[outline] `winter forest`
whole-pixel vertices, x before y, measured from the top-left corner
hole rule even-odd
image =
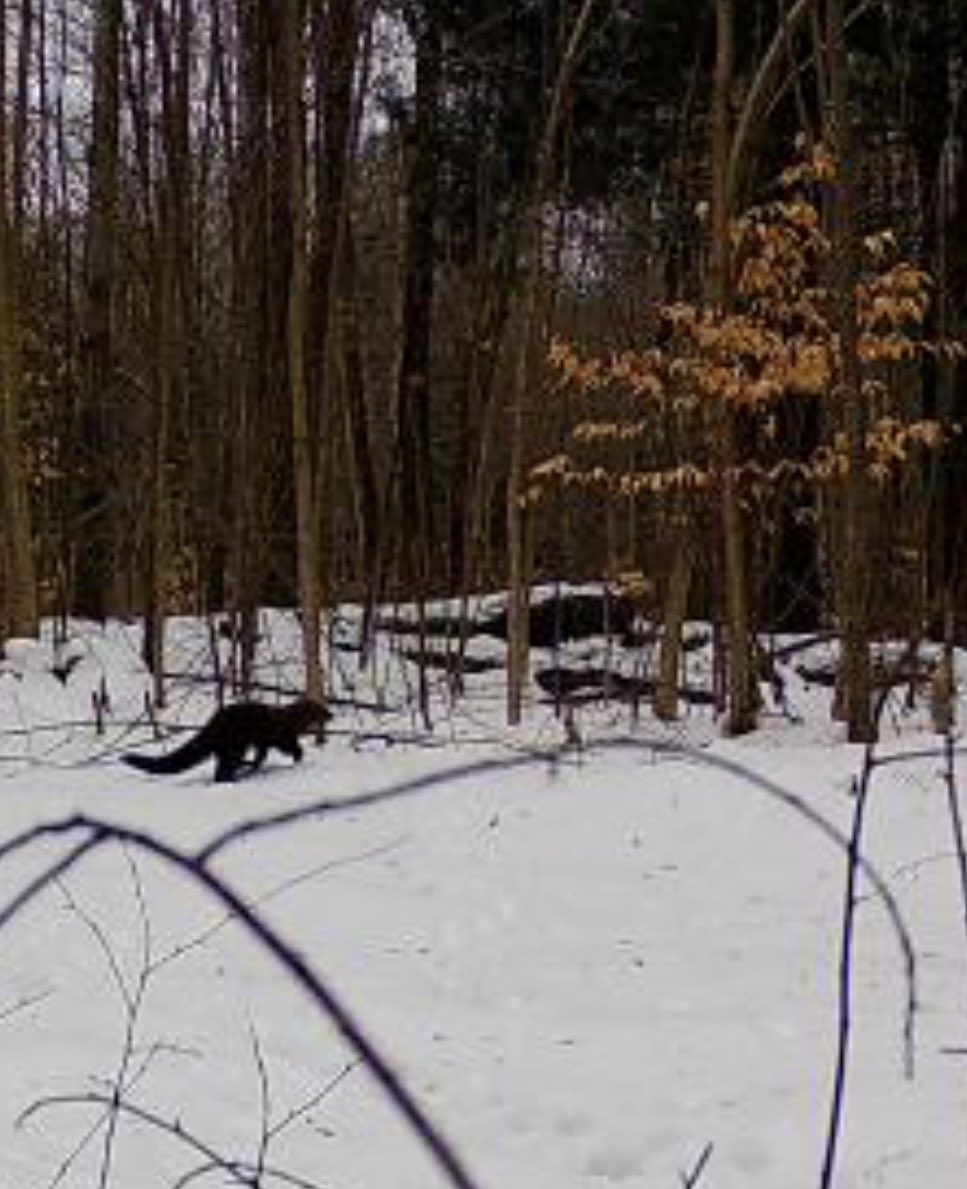
[[[967,1169],[967,833],[959,788],[966,753],[957,714],[967,658],[967,0],[0,0],[0,1189],[165,1189],[214,1184],[297,1189],[960,1189]]]
[[[142,617],[147,663],[160,672],[166,621],[174,614],[226,612],[244,659],[258,606],[300,607],[309,690],[325,687],[321,611],[347,600],[369,607],[507,591],[508,715],[514,721],[527,680],[528,601],[537,582],[602,582],[619,615],[633,605],[661,631],[655,711],[674,717],[682,626],[690,615],[711,623],[716,640],[715,697],[732,734],[755,726],[762,631],[830,631],[843,641],[836,704],[854,740],[869,737],[875,639],[949,638],[963,631],[967,571],[964,336],[967,319],[967,8],[962,0],[488,0],[278,0],[2,0],[0,153],[1,633],[29,637],[43,616]]]

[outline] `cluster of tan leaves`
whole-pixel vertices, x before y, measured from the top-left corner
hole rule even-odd
[[[530,499],[538,498],[546,483],[555,482],[575,489],[592,490],[627,498],[670,493],[697,493],[712,489],[716,476],[710,467],[687,463],[641,471],[617,471],[601,465],[581,467],[567,453],[561,453],[535,466],[531,472],[533,486],[528,495]],[[830,444],[821,445],[805,460],[782,458],[770,464],[752,460],[727,468],[731,477],[752,488],[772,489],[781,484],[794,482],[804,485],[828,484],[845,479],[851,472],[845,436],[837,433]],[[917,449],[935,450],[946,444],[956,431],[933,418],[905,424],[893,417],[883,417],[873,424],[866,437],[870,474],[878,483],[890,480],[909,461]]]
[[[829,148],[821,141],[816,142],[811,146],[807,146],[802,137],[797,137],[796,148],[800,158],[784,169],[780,176],[780,184],[785,191],[793,192],[805,186],[819,182],[828,183],[835,181],[837,174],[837,163]]]
[[[559,339],[552,343],[549,360],[562,388],[583,397],[631,396],[641,411],[627,417],[585,416],[570,430],[573,450],[665,440],[670,419],[691,417],[693,435],[688,457],[639,470],[613,463],[582,465],[567,450],[532,469],[528,499],[537,499],[548,484],[603,490],[618,496],[704,491],[714,484],[713,411],[726,407],[759,426],[761,441],[776,441],[778,402],[790,397],[837,401],[842,347],[830,315],[830,294],[824,285],[831,251],[812,192],[835,178],[835,162],[821,144],[806,159],[791,166],[780,178],[782,197],[749,210],[734,222],[731,233],[733,301],[729,309],[681,302],[662,308],[660,345],[603,356],[584,357],[573,345]],[[928,355],[948,359],[964,356],[961,343],[927,341],[923,333],[934,283],[925,271],[899,258],[895,237],[888,231],[863,241],[864,273],[855,295],[862,396],[873,410],[886,411],[901,368]],[[937,449],[948,436],[937,421],[904,422],[881,416],[870,433],[867,451],[871,476],[881,483],[895,474],[916,449]],[[748,484],[773,484],[791,479],[809,483],[830,483],[850,473],[844,443],[836,435],[806,459],[745,459],[735,470]]]
[[[891,478],[906,464],[917,449],[936,450],[943,446],[956,432],[956,427],[944,425],[941,421],[934,419],[925,419],[910,423],[904,423],[893,417],[885,417],[876,422],[868,434],[867,447],[870,474],[879,482],[884,482]]]

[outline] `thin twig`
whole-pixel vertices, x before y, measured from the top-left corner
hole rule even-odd
[[[114,948],[104,928],[73,896],[67,886],[60,878],[57,882],[70,910],[80,919],[97,943],[123,1003],[125,1015],[123,1036],[116,1069],[111,1082],[110,1104],[102,1121],[104,1125],[103,1149],[98,1180],[99,1189],[107,1189],[111,1176],[119,1118],[117,1106],[128,1087],[130,1070],[133,1060],[138,1023],[151,972],[151,929],[143,889],[137,867],[126,847],[125,856],[132,881],[141,924],[142,944],[138,974],[130,987]],[[138,1074],[144,1073],[145,1064]],[[80,1153],[75,1151],[73,1158]]]
[[[682,1189],[695,1189],[709,1161],[714,1149],[714,1144],[710,1140],[702,1150],[691,1170],[680,1174]]]
[[[396,839],[358,852],[325,861],[280,882],[259,895],[248,900],[249,906],[254,909],[260,908],[296,887],[308,882],[323,874],[392,852],[404,844],[407,837],[401,836]],[[225,914],[211,924],[187,939],[177,943],[169,950],[155,959],[153,966],[154,971],[179,960],[191,952],[206,945],[213,937],[233,923],[235,917],[231,914]]]
[[[126,1009],[130,1010],[134,993],[129,988],[118,958],[102,926],[74,897],[66,883],[58,878],[56,884],[64,900],[66,909],[81,922],[93,939],[103,958],[111,978]]]
[[[235,1183],[258,1189],[270,1178],[292,1186],[296,1189],[321,1189],[320,1184],[266,1165],[260,1173],[251,1165],[222,1155],[208,1143],[192,1133],[177,1119],[168,1119],[148,1109],[125,1100],[114,1103],[110,1095],[89,1092],[84,1094],[48,1096],[33,1103],[18,1117],[17,1126],[25,1125],[43,1111],[60,1106],[92,1106],[117,1110],[134,1120],[163,1133],[176,1140],[204,1159],[205,1165],[189,1173],[179,1180],[175,1188],[212,1171],[219,1171],[230,1177]]]
[[[257,1030],[250,1021],[250,1038],[259,1087],[259,1138],[254,1166],[256,1184],[259,1183],[266,1165],[271,1134],[271,1090],[268,1071]]]
[[[273,1139],[317,1106],[352,1072],[358,1068],[361,1064],[359,1060],[355,1060],[348,1063],[319,1090],[297,1106],[293,1108],[269,1129],[268,1135],[269,1139]]]
[[[54,993],[52,989],[47,989],[30,996],[26,996],[0,1010],[0,1022],[5,1021],[51,997]]]
[[[64,1156],[47,1185],[47,1189],[56,1189],[63,1181],[79,1158],[91,1144],[101,1131],[108,1111],[104,1108],[95,1120],[74,1144],[70,1151]],[[27,1116],[25,1112],[17,1121],[17,1127],[26,1122]]]

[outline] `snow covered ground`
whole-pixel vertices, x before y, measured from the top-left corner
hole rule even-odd
[[[828,721],[825,694],[791,678],[787,692],[799,722],[775,715],[750,739],[721,741],[706,710],[669,729],[620,708],[589,706],[578,715],[584,749],[558,751],[564,735],[550,708],[535,699],[518,731],[501,726],[501,675],[470,676],[465,697],[455,704],[435,685],[431,734],[406,706],[403,678],[413,670],[389,652],[362,678],[340,652],[338,692],[388,704],[380,713],[338,706],[331,740],[296,767],[276,756],[259,775],[230,787],[213,785],[209,764],[177,777],[149,778],[119,763],[119,750],[156,746],[142,716],[147,680],[137,656],[134,627],[79,628],[59,662],[73,656],[65,681],[52,674],[53,645],[12,645],[0,669],[0,844],[28,828],[78,812],[146,831],[180,848],[197,849],[238,821],[409,784],[406,794],[244,839],[220,852],[213,869],[303,956],[342,1000],[452,1144],[480,1189],[660,1189],[691,1184],[717,1189],[805,1189],[819,1184],[837,1048],[839,965],[847,857],[834,836],[850,834],[861,755]],[[109,1184],[123,1189],[237,1183],[313,1185],[336,1189],[428,1189],[448,1182],[333,1027],[263,949],[202,889],[136,847],[111,844],[79,863],[0,931],[0,1189]],[[877,769],[867,808],[866,855],[891,892],[914,949],[917,1004],[910,1073],[905,1033],[910,986],[895,922],[869,878],[860,876],[854,959],[851,1045],[836,1186],[955,1189],[967,1183],[967,935],[939,745],[919,714],[904,715],[898,701],[887,709],[882,754],[934,753]],[[168,724],[198,724],[212,708],[205,626],[186,621],[173,625]],[[298,686],[294,625],[278,615],[268,621],[259,677],[268,684]],[[41,842],[0,862],[0,907],[69,846],[63,838]],[[111,1131],[98,1100],[119,1083],[127,1106]],[[92,729],[91,696],[103,683],[111,702],[103,736]],[[241,1169],[233,1182],[212,1154]]]

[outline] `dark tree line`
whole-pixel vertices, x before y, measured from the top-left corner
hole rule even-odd
[[[523,498],[530,466],[553,451],[578,414],[546,361],[550,338],[561,335],[601,354],[661,341],[660,305],[695,300],[729,307],[729,221],[770,194],[800,145],[834,141],[843,166],[821,207],[839,271],[828,282],[843,298],[863,239],[885,227],[935,282],[924,337],[953,341],[967,330],[967,4],[962,0],[763,0],[737,7],[719,0],[301,0],[0,0],[3,118],[0,122],[0,623],[5,634],[34,632],[40,614],[144,615],[147,658],[160,675],[165,616],[177,611],[227,609],[246,641],[260,604],[301,604],[308,625],[339,599],[427,598],[511,586],[519,598],[511,629],[518,643],[530,580],[645,573],[671,636],[691,609],[723,625],[723,691],[738,730],[750,722],[748,649],[758,629],[833,624],[843,629],[864,705],[862,666],[872,632],[935,630],[945,616],[962,617],[966,541],[960,512],[967,489],[964,437],[919,463],[887,498],[850,487],[831,540],[807,527],[789,502],[760,524],[726,479],[749,450],[742,417],[716,426],[722,516],[684,505],[651,508],[563,490],[535,505]],[[911,411],[955,423],[965,415],[964,365],[925,356],[906,380]],[[842,429],[861,473],[868,411],[844,363]],[[778,418],[788,454],[816,433],[814,412]],[[318,633],[306,638],[309,684],[323,684]],[[852,316],[847,302],[835,317],[847,344]]]

